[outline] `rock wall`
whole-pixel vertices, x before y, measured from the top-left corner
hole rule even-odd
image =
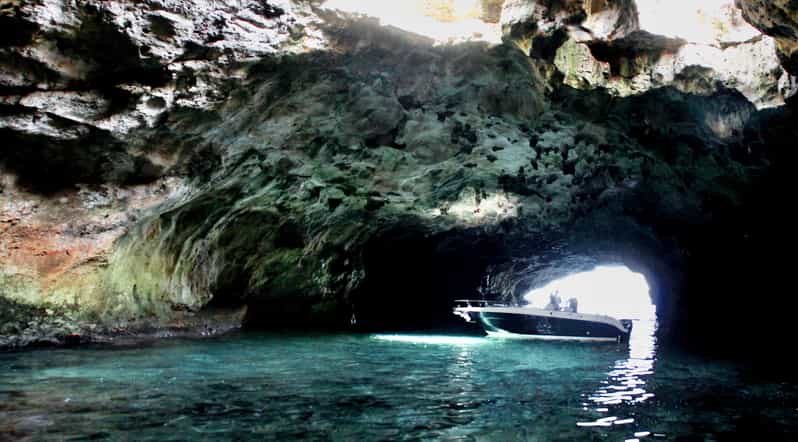
[[[451,44],[322,7],[318,2],[65,2],[51,0],[33,3],[2,2],[3,29],[13,29],[0,48],[0,140],[0,346],[137,334],[214,333],[238,326],[345,326],[355,314],[362,326],[377,328],[440,324],[452,299],[487,293],[510,301],[556,277],[600,263],[623,262],[648,275],[663,312],[673,311],[673,330],[682,326],[685,306],[702,311],[689,289],[700,271],[716,260],[719,239],[705,234],[717,230],[736,238],[761,229],[738,221],[775,206],[757,206],[781,181],[772,179],[791,136],[789,99],[793,80],[778,63],[774,40],[731,18],[721,40],[695,43],[642,28],[640,2],[484,2],[481,18],[504,29],[504,42],[467,41]]]
[[[779,57],[787,70],[795,75],[798,70],[798,6],[795,2],[783,0],[768,1],[754,0],[735,0],[735,5],[740,8],[746,20],[766,34],[774,38],[778,42]]]
[[[751,16],[746,11],[735,8],[732,2],[705,7],[702,3],[659,3],[648,0],[611,2],[599,1],[535,2],[521,0],[504,2],[503,21],[507,36],[533,55],[552,61],[564,78],[564,83],[579,89],[603,88],[618,96],[637,95],[656,88],[672,86],[693,94],[712,94],[723,88],[736,89],[759,108],[779,106],[796,93],[796,79],[781,66],[775,47],[783,47],[781,41],[762,34],[742,18]]]
[[[75,317],[92,326],[118,325],[105,316],[110,311],[124,312],[131,318],[175,316],[172,308],[141,301],[109,306],[104,278],[116,242],[147,213],[167,201],[177,200],[192,187],[194,177],[207,177],[217,160],[206,147],[194,145],[190,128],[167,140],[157,129],[182,116],[196,122],[226,99],[232,85],[240,83],[237,70],[258,57],[306,51],[320,44],[320,39],[303,30],[315,19],[305,4],[253,2],[203,2],[157,1],[144,2],[58,1],[23,2],[0,2],[3,37],[0,44],[0,231],[0,295],[10,302],[42,307],[54,321],[69,315],[69,327],[54,327],[52,334],[62,336],[77,329]],[[26,329],[25,319],[4,322],[13,330]],[[13,343],[18,332],[3,333]],[[37,339],[35,333],[23,342]]]

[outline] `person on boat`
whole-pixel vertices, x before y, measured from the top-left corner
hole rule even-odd
[[[556,311],[560,311],[560,307],[561,299],[559,295],[558,291],[556,291],[550,294],[550,300],[548,304],[546,305],[545,309],[548,310]]]
[[[576,298],[572,297],[568,300],[568,304],[567,311],[575,313],[577,313],[578,307],[578,302]]]

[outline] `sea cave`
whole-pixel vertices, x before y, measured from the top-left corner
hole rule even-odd
[[[796,335],[791,323],[798,302],[790,291],[792,221],[788,198],[798,135],[798,3],[792,0],[213,0],[0,0],[0,440],[798,440],[798,368],[789,355]]]

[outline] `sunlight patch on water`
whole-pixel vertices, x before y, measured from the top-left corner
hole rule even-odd
[[[420,344],[447,345],[463,346],[466,345],[482,345],[488,342],[485,338],[475,337],[452,336],[434,335],[393,335],[380,334],[372,336],[376,339],[386,341]]]
[[[607,377],[593,393],[585,395],[588,402],[583,405],[593,404],[595,413],[602,414],[612,410],[628,413],[628,407],[637,405],[647,401],[655,396],[648,385],[649,380],[654,374],[657,347],[656,332],[657,324],[655,318],[636,322],[630,337],[628,358],[616,360],[611,370],[607,373]],[[594,421],[577,421],[577,427],[604,427],[634,424],[636,419],[630,416],[620,418],[616,416],[599,418]],[[634,433],[635,439],[624,439],[630,441],[649,435],[649,431],[639,431]]]

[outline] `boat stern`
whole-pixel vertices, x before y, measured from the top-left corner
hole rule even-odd
[[[456,308],[453,310],[453,314],[460,317],[469,323],[474,323],[475,321],[471,316],[470,312],[464,310],[464,309],[460,308]]]
[[[455,307],[453,309],[453,314],[463,319],[468,323],[476,323],[479,319],[479,309],[487,306],[489,302],[482,300],[454,300]]]
[[[619,321],[625,330],[627,334],[631,334],[631,333],[633,326],[633,320],[631,319],[620,319]]]
[[[472,307],[470,300],[454,300],[455,305],[453,309],[453,314],[463,319],[468,323],[472,323],[476,322],[470,311]]]

